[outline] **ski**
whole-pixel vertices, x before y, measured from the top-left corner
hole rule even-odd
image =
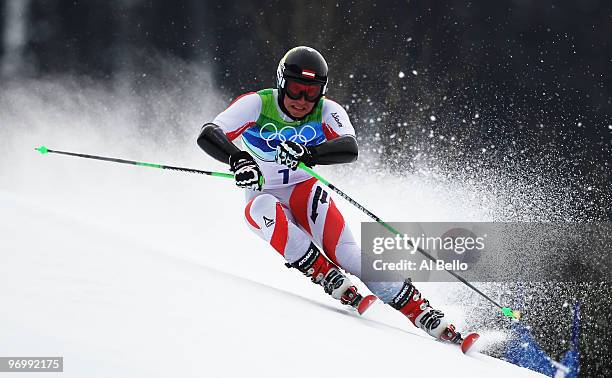
[[[464,354],[468,353],[469,352],[471,348],[478,339],[480,335],[477,333],[470,333],[464,337],[460,344],[461,350]]]
[[[375,295],[367,295],[360,300],[356,307],[355,307],[360,315],[361,315],[368,310],[371,305],[378,299]]]

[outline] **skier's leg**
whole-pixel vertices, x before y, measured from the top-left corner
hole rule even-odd
[[[361,264],[361,252],[349,228],[345,226],[345,221],[330,195],[315,178],[296,184],[289,198],[289,206],[296,221],[323,249],[325,253],[334,263],[350,273],[359,276]]]
[[[252,231],[265,240],[291,264],[303,256],[308,249],[311,242],[308,236],[294,224],[291,214],[280,202],[277,198],[270,194],[265,193],[257,196],[249,200],[245,208],[245,218]]]
[[[296,185],[291,195],[290,202],[290,208],[296,220],[323,248],[332,261],[350,273],[360,277],[361,273],[361,250],[349,229],[346,225],[343,217],[332,199],[318,182],[314,179]],[[433,309],[409,280],[403,282],[364,282],[369,289],[384,302],[390,305],[408,317],[412,323],[438,339],[456,341],[460,336],[441,311]]]
[[[355,288],[347,277],[323,254],[319,250],[306,233],[296,225],[290,211],[273,195],[264,193],[249,200],[245,209],[245,218],[251,229],[268,243],[287,260],[290,266],[294,267],[312,279],[313,282],[322,286],[326,292],[343,303],[352,305],[359,297]]]

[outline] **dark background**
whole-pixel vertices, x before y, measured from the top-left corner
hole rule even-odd
[[[282,54],[295,45],[311,45],[322,52],[331,67],[329,96],[349,108],[349,112],[364,148],[373,145],[387,167],[403,170],[409,161],[445,158],[447,169],[464,169],[468,162],[475,169],[493,169],[513,164],[522,166],[522,175],[542,176],[542,171],[563,181],[569,193],[588,199],[572,205],[598,219],[612,219],[611,207],[591,204],[610,201],[610,155],[612,144],[612,52],[609,40],[612,33],[612,2],[593,0],[550,1],[546,0],[479,1],[329,2],[272,1],[262,2],[238,1],[138,1],[4,0],[2,24],[11,19],[9,3],[22,3],[25,30],[22,44],[9,50],[3,42],[4,58],[1,81],[24,75],[34,77],[71,73],[111,82],[121,81],[136,92],[164,69],[155,58],[159,55],[211,68],[216,87],[227,94],[227,101],[247,91],[275,85],[275,69]]]
[[[126,84],[137,95],[149,77],[163,76],[164,67],[159,67],[159,56],[212,69],[213,82],[227,97],[227,102],[245,92],[275,85],[276,66],[283,53],[295,45],[312,45],[325,56],[330,67],[330,97],[347,107],[357,132],[362,150],[372,150],[391,172],[408,171],[415,161],[443,160],[446,171],[512,169],[522,176],[555,177],[575,201],[568,202],[588,220],[612,220],[610,201],[612,133],[612,2],[601,0],[547,0],[355,2],[250,1],[28,0],[0,0],[0,85],[25,78],[34,79],[60,75],[75,75],[111,85]],[[610,333],[604,324],[593,334],[589,318],[584,316],[582,375],[611,375],[609,347]],[[586,314],[610,310],[609,286],[598,286],[594,290],[565,288],[567,298],[583,296]],[[547,323],[545,313],[534,321],[542,332],[535,335],[554,359],[566,348],[557,342],[555,325],[568,314]],[[589,300],[591,293],[600,293],[604,304]]]

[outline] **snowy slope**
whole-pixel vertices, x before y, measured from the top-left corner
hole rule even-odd
[[[55,202],[41,201],[42,196],[0,190],[0,292],[1,356],[64,356],[65,377],[191,377],[248,376],[267,377],[394,376],[535,376],[532,372],[480,354],[464,357],[457,347],[440,344],[406,323],[399,323],[392,309],[378,304],[363,319],[341,306],[292,270],[282,269],[281,261],[262,244],[248,250],[234,251],[242,244],[255,242],[240,223],[236,234],[221,227],[226,217],[238,218],[234,210],[213,212],[214,216],[201,218],[188,241],[176,239],[175,229],[169,223],[167,239],[162,228],[156,229],[154,217],[135,196],[120,202],[111,210],[97,190],[99,213],[89,213],[86,203],[96,202],[96,198],[79,199],[76,190],[72,202],[81,203],[81,210],[67,209],[71,192],[54,192]],[[137,202],[140,223],[131,218],[130,202]],[[233,198],[233,194],[226,190],[216,200]],[[212,269],[212,261],[232,261]],[[189,248],[197,248],[203,256],[190,253]],[[54,373],[36,373],[36,377],[50,376]],[[115,214],[115,222],[108,222],[109,214]],[[206,256],[217,256],[206,265]],[[316,369],[307,365],[318,360]],[[235,243],[226,243],[228,237]]]

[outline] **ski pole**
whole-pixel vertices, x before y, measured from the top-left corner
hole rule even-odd
[[[300,163],[298,167],[305,171],[342,197],[392,233],[396,235],[401,235],[396,229],[382,220],[363,206],[325,179],[303,163]],[[492,299],[455,272],[450,270],[443,269],[467,286],[500,309],[505,316],[517,319],[520,319],[520,312],[512,309],[508,307],[504,307]],[[417,246],[416,250],[431,260],[437,262],[438,260],[430,254],[421,248]],[[414,248],[414,246],[411,241],[407,242]]]
[[[179,171],[189,173],[196,173],[218,177],[233,178],[233,174],[227,173],[201,170],[189,168],[170,166],[109,157],[54,150],[50,149],[45,146],[42,146],[34,149],[42,154],[52,153],[84,158],[148,167]],[[392,233],[396,235],[401,235],[398,231],[375,215],[345,193],[302,163],[300,163],[299,167],[317,179],[329,188],[338,194],[367,215],[383,226]],[[505,316],[520,319],[520,312],[507,307],[503,307],[483,293],[462,277],[452,271],[444,269],[450,274],[493,304],[499,308]],[[417,246],[416,250],[434,262],[438,261],[436,258]],[[414,246],[411,241],[407,241],[413,248]]]
[[[84,154],[69,152],[54,150],[50,149],[45,146],[39,147],[34,149],[42,154],[52,153],[72,156],[91,159],[113,162],[154,168],[178,171],[190,173],[195,173],[213,176],[217,177],[234,178],[234,174],[219,172],[200,170],[189,168],[171,166],[158,164],[148,163],[122,159],[101,156]]]

